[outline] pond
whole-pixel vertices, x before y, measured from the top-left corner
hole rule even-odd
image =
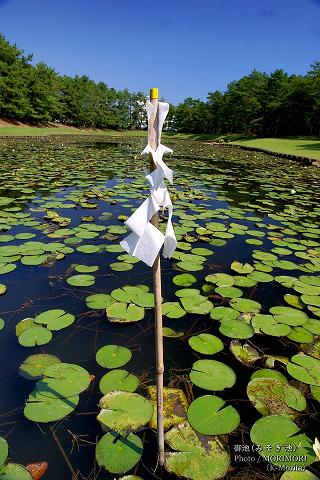
[[[285,476],[283,469],[297,467],[320,475],[312,447],[315,437],[320,437],[319,411],[320,389],[320,169],[263,155],[173,139],[164,142],[175,151],[165,162],[174,170],[174,185],[169,188],[174,207],[173,219],[178,247],[171,260],[161,258],[164,320],[165,381],[167,400],[166,432],[167,471],[156,471],[156,433],[150,398],[155,380],[154,321],[152,303],[152,269],[125,253],[118,243],[128,234],[124,222],[149,194],[147,185],[148,159],[140,156],[145,139],[69,136],[40,138],[0,139],[0,353],[1,357],[0,432],[0,452],[0,479],[31,480],[27,471],[11,464],[49,462],[44,480],[71,479],[106,480],[134,474],[142,478],[176,478],[176,474],[197,480],[221,478],[235,479],[274,478],[312,480],[317,476]],[[161,218],[161,228],[165,228],[165,211]]]

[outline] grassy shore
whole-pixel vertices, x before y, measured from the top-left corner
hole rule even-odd
[[[293,138],[267,138],[251,137],[233,134],[223,135],[188,134],[171,132],[164,132],[164,138],[173,138],[183,140],[208,141],[227,141],[233,144],[246,146],[260,148],[277,153],[283,153],[311,158],[313,159],[320,160],[320,138],[314,138],[297,137]],[[122,132],[110,130],[82,129],[72,127],[58,126],[50,126],[40,127],[20,125],[4,125],[0,127],[0,137],[7,136],[38,136],[61,135],[109,135],[121,137],[125,136],[146,137],[146,132],[141,130],[127,132],[129,131]]]

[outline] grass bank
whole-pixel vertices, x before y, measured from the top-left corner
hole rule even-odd
[[[171,132],[164,132],[163,137],[184,140],[207,141],[226,141],[236,145],[241,145],[256,148],[260,148],[277,153],[281,153],[306,157],[320,161],[320,138],[314,138],[299,137],[289,138],[263,138],[232,134],[224,135],[194,134],[190,134]],[[57,126],[53,124],[48,126],[38,127],[19,124],[15,125],[0,123],[0,136],[37,136],[60,135],[70,135],[75,134],[80,135],[109,135],[121,137],[123,136],[146,137],[146,131],[136,130],[138,131],[123,131],[88,129],[83,129],[67,126]]]

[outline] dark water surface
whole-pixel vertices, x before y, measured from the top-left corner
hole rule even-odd
[[[140,378],[138,393],[144,393],[146,386],[155,383],[153,309],[147,309],[144,320],[130,324],[109,323],[104,311],[87,309],[85,298],[94,293],[108,293],[121,286],[144,284],[152,289],[152,270],[140,262],[127,271],[115,271],[109,266],[120,253],[81,253],[75,249],[81,245],[116,245],[126,234],[120,234],[111,239],[102,238],[108,230],[91,239],[78,239],[79,243],[65,243],[73,250],[60,260],[50,258],[42,265],[28,266],[16,260],[17,269],[0,276],[0,283],[7,285],[7,292],[0,296],[0,316],[7,323],[0,333],[0,434],[8,440],[10,460],[24,465],[34,461],[48,461],[49,467],[44,480],[69,480],[73,476],[51,432],[52,427],[79,479],[104,480],[121,477],[99,469],[94,460],[95,443],[104,434],[96,418],[100,398],[99,381],[106,371],[95,362],[96,351],[105,344],[118,344],[128,347],[133,353],[130,363],[123,367]],[[221,247],[211,243],[215,236],[197,234],[195,226],[182,217],[173,216],[180,240],[185,241],[179,228],[189,228],[189,234],[198,240],[191,247],[204,247],[212,250],[201,271],[190,271],[198,280],[191,288],[203,288],[207,274],[219,272],[239,275],[229,268],[234,260],[252,263],[252,252],[256,249],[267,252],[276,247],[273,232],[282,232],[282,239],[312,240],[315,244],[307,254],[317,260],[312,275],[319,276],[320,234],[320,174],[315,167],[304,167],[295,162],[239,151],[225,151],[200,144],[170,140],[165,143],[174,149],[174,156],[166,162],[174,169],[175,183],[170,189],[175,210],[192,216],[190,221],[202,226],[211,221],[223,223],[229,229],[232,222],[248,227],[250,235],[232,234]],[[147,185],[142,181],[148,165],[147,157],[139,157],[144,141],[132,139],[120,142],[114,139],[70,137],[37,139],[0,139],[0,247],[18,245],[31,241],[63,243],[74,236],[48,237],[58,227],[44,218],[48,210],[72,220],[69,225],[61,228],[73,229],[82,223],[81,216],[93,216],[95,225],[122,226],[119,215],[129,215],[147,195]],[[193,391],[194,398],[210,393],[190,384],[188,374],[195,360],[207,357],[192,350],[188,344],[188,338],[201,332],[213,333],[223,340],[225,348],[213,358],[224,362],[236,371],[237,381],[233,387],[217,394],[239,410],[242,425],[225,439],[230,449],[233,468],[225,478],[280,478],[280,474],[269,473],[257,454],[251,468],[234,460],[233,445],[251,444],[249,437],[250,427],[262,416],[251,404],[246,394],[246,387],[253,371],[265,367],[262,359],[252,367],[243,366],[229,351],[230,338],[219,333],[219,322],[206,315],[188,314],[180,319],[164,319],[164,325],[186,334],[176,339],[165,338],[165,384]],[[27,356],[36,353],[56,354],[63,362],[75,363],[85,368],[95,379],[87,391],[80,394],[80,403],[73,413],[55,424],[37,424],[25,418],[23,412],[25,402],[36,383],[18,376],[18,368]],[[19,345],[14,328],[19,321],[50,309],[63,309],[76,316],[76,322],[67,328],[53,333],[53,338],[46,346],[26,348]],[[243,297],[255,300],[262,305],[261,314],[276,305],[287,305],[283,299],[285,294],[295,292],[274,281],[243,289]],[[299,343],[283,337],[256,334],[247,341],[265,354],[291,356],[299,352]],[[165,472],[153,474],[156,464],[155,433],[146,428],[138,435],[145,440],[142,461],[132,470],[143,478],[177,478]],[[162,259],[163,296],[165,301],[177,301],[175,291],[181,288],[173,283],[172,278],[183,271],[176,266],[177,260]],[[65,279],[74,273],[72,264],[98,265],[95,284],[89,287],[71,287]],[[311,439],[320,434],[319,420],[315,415],[320,404],[308,394],[308,408],[298,422]],[[272,276],[287,275],[295,277],[308,274],[308,267],[301,271],[298,267],[310,263],[310,259],[296,257],[293,250],[291,255],[278,258],[295,262],[297,267],[290,270],[273,267]],[[26,232],[36,234],[32,239],[2,241],[2,237]],[[210,299],[215,306],[228,305],[228,301],[213,292]],[[25,212],[31,215],[24,218],[15,217],[19,225],[7,221],[11,211],[14,215]],[[257,239],[264,242],[259,246],[246,243],[245,239]],[[286,374],[285,365],[276,362],[276,369]],[[96,208],[83,207],[85,201],[95,204]],[[1,205],[1,197],[15,200]],[[320,473],[313,464],[311,471]]]

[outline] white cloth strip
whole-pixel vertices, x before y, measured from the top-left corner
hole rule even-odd
[[[169,193],[163,180],[167,179],[172,185],[173,181],[173,171],[167,166],[163,160],[164,153],[174,153],[171,149],[161,144],[155,150],[148,144],[141,154],[151,153],[156,169],[152,172],[145,176],[150,185],[150,195],[128,219],[124,224],[133,232],[119,243],[127,253],[138,258],[149,266],[152,266],[163,245],[163,257],[170,258],[176,249],[177,243],[172,223],[172,218],[173,208]],[[164,236],[150,221],[154,214],[158,212],[162,208],[168,208],[168,217],[166,231]],[[160,142],[163,125],[169,109],[169,104],[160,101],[158,105],[159,111],[158,136]],[[146,108],[149,121],[154,108],[151,102],[147,102]]]

